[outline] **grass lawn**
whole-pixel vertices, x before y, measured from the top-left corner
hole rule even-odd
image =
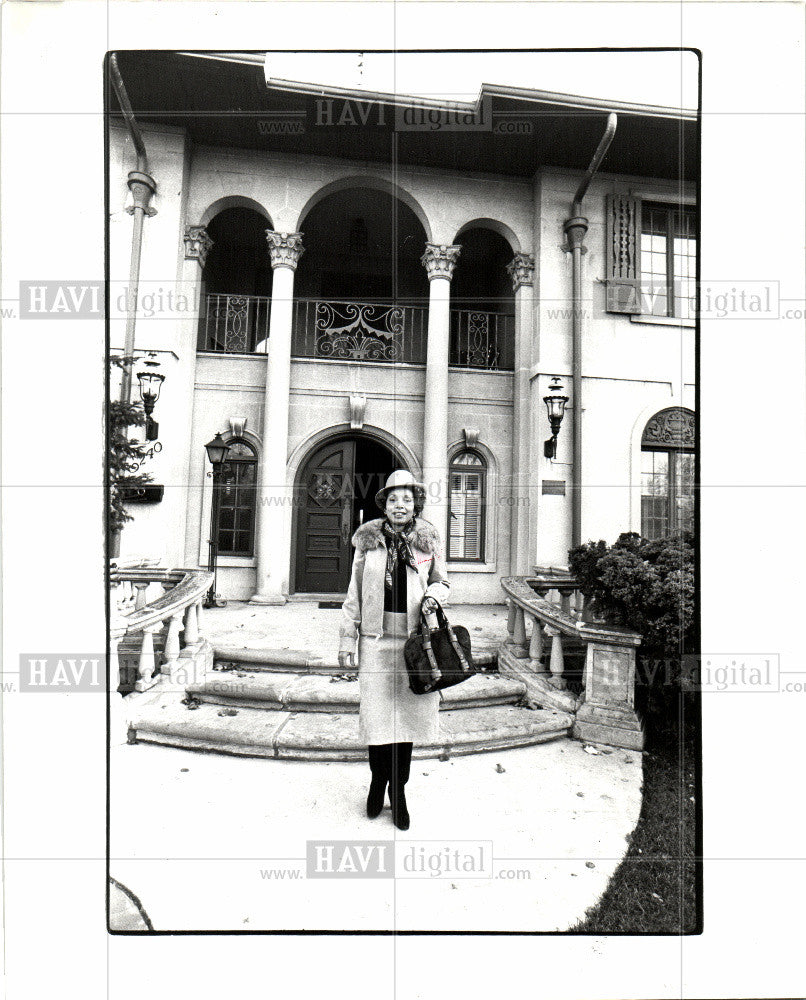
[[[665,933],[676,934],[697,932],[696,837],[697,810],[696,755],[698,724],[697,712],[687,704],[672,720],[650,720],[647,725],[647,749],[643,755],[643,803],[638,823],[631,837],[628,853],[614,875],[603,897],[571,933]]]

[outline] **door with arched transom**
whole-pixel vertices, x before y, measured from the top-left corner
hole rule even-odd
[[[373,499],[393,469],[406,467],[392,450],[376,439],[363,435],[348,435],[328,442],[314,451],[305,463],[298,478],[296,495],[294,588],[296,592],[345,594],[349,583],[352,558],[351,537],[358,525],[381,515]]]

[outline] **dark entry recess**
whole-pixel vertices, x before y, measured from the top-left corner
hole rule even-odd
[[[353,551],[350,538],[358,525],[381,516],[381,511],[376,507],[374,497],[393,470],[406,467],[388,447],[370,437],[354,436],[329,442],[315,451],[305,464],[298,480],[295,557],[295,592],[325,593],[346,593],[349,582]]]

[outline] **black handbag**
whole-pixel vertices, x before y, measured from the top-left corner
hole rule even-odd
[[[470,635],[464,626],[451,626],[438,602],[426,596],[421,604],[418,627],[411,633],[404,646],[404,656],[411,690],[416,694],[425,694],[455,685],[465,680],[478,671],[472,662]],[[429,601],[434,603],[439,627],[431,631],[427,623],[424,605]]]

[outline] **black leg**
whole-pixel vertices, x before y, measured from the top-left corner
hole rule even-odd
[[[368,818],[376,818],[382,811],[387,784],[389,780],[389,754],[386,745],[368,745],[369,760],[372,777],[366,807]]]
[[[393,821],[396,827],[402,830],[409,829],[410,819],[407,807],[404,788],[409,779],[413,746],[411,742],[393,744],[391,752],[391,763],[389,785]]]

